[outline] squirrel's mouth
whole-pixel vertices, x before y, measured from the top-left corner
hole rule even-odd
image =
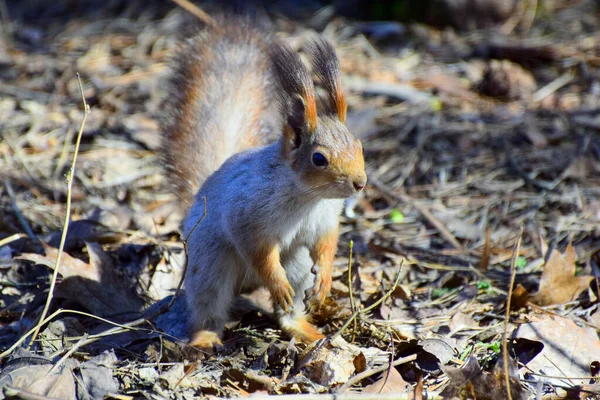
[[[328,198],[332,198],[343,199],[348,198],[357,193],[351,182],[344,180],[336,180],[330,185],[326,189],[327,193],[324,197]]]

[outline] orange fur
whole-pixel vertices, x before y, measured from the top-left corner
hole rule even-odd
[[[322,153],[326,155],[329,161],[329,165],[327,169],[316,173],[309,171],[302,176],[310,186],[319,186],[324,185],[337,179],[344,179],[349,178],[353,181],[361,181],[366,182],[366,177],[362,145],[357,139],[352,145],[346,145],[344,151],[336,155],[326,149],[318,148]]]
[[[341,87],[341,83],[338,81],[336,85],[335,91],[332,95],[335,100],[335,107],[339,120],[343,123],[347,122],[346,121],[347,108],[347,104]]]
[[[358,141],[357,144],[354,148],[353,154],[349,155],[344,158],[346,162],[345,163],[344,170],[349,176],[357,178],[362,177],[366,179],[363,151],[362,145]]]
[[[233,154],[265,144],[275,137],[263,128],[269,123],[279,123],[279,118],[275,110],[272,89],[269,85],[270,74],[269,59],[263,56],[270,44],[269,36],[249,28],[247,20],[239,23],[228,25],[226,30],[213,26],[184,43],[172,61],[172,73],[169,83],[169,93],[162,105],[161,129],[164,133],[162,162],[183,208],[187,209],[193,204],[194,196],[208,177],[215,171]],[[239,135],[232,139],[228,131],[231,117],[238,126]],[[244,41],[237,41],[237,37],[244,37]],[[238,68],[243,61],[245,68]]]
[[[311,307],[317,307],[323,304],[324,301],[330,291],[332,283],[332,278],[333,262],[337,248],[338,240],[338,228],[335,229],[322,236],[317,242],[315,246],[311,251],[311,256],[318,267],[316,282],[311,295]]]
[[[255,252],[252,258],[252,265],[271,294],[273,301],[281,306],[284,311],[288,311],[292,306],[295,293],[288,280],[285,271],[282,266],[280,260],[280,251],[278,246],[265,246]]]
[[[191,339],[189,344],[197,348],[204,350],[212,350],[213,348],[222,346],[222,343],[217,333],[212,331],[202,330],[195,333]]]
[[[317,125],[317,111],[315,98],[313,90],[307,90],[304,94],[303,98],[305,102],[305,118],[308,124],[309,131],[312,132],[316,129]]]
[[[309,322],[307,317],[303,315],[294,319],[291,323],[288,323],[281,327],[287,334],[293,337],[297,340],[302,342],[308,344],[325,337],[313,324]]]

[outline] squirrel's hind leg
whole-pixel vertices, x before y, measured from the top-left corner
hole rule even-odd
[[[222,346],[221,337],[225,324],[229,319],[230,312],[235,298],[234,294],[236,279],[232,270],[236,267],[226,260],[207,260],[200,257],[195,258],[190,256],[190,270],[185,282],[187,304],[190,312],[190,345],[205,350],[210,350]],[[219,268],[218,274],[210,268]],[[206,265],[212,266],[207,269]]]

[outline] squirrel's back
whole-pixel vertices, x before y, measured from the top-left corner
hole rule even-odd
[[[276,129],[280,122],[273,85],[268,55],[268,47],[271,42],[270,35],[255,27],[249,19],[240,19],[221,21],[185,42],[173,58],[172,75],[169,83],[168,94],[163,106],[162,128],[163,132],[163,161],[167,174],[184,207],[189,207],[203,182],[231,156],[246,149],[266,144],[277,136]]]

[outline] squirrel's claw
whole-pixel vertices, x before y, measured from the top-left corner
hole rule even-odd
[[[295,294],[294,290],[287,279],[274,287],[270,289],[271,294],[273,301],[279,305],[285,312],[289,311],[293,306],[294,298]]]
[[[319,307],[324,303],[325,299],[329,293],[331,288],[332,282],[331,274],[327,272],[327,270],[319,267],[316,263],[311,269],[316,275],[315,279],[315,283],[308,299],[309,307],[311,311]]]

